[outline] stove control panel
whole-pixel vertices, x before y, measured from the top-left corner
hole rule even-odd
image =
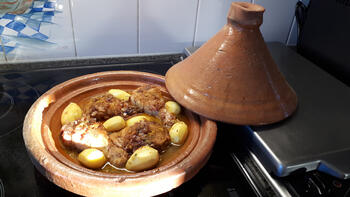
[[[339,196],[343,197],[346,196],[350,196],[350,180],[343,180],[336,178],[324,173],[316,171],[310,172],[297,172],[285,178],[282,178],[282,180],[291,194],[295,194],[297,196],[330,196],[335,197]]]

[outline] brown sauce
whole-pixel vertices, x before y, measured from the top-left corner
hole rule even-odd
[[[160,153],[160,160],[156,167],[154,168],[157,168],[157,166],[161,166],[169,162],[174,159],[182,147],[178,145],[170,144],[168,148],[164,151]],[[62,140],[60,136],[58,137],[60,146],[59,150],[64,152],[64,155],[71,161],[77,164],[81,165],[78,159],[79,152],[66,147],[62,142]],[[100,169],[95,169],[95,171],[103,172],[108,173],[136,173],[123,168],[118,168],[114,166],[107,161],[107,163]],[[73,101],[75,102],[80,106],[82,110],[84,110],[84,106],[88,103],[91,98],[104,94],[106,92],[101,92],[103,93],[96,94],[78,101]],[[140,114],[136,114],[126,119],[125,120],[125,121],[130,118],[135,117],[133,116],[144,115],[150,117],[157,122],[161,123],[161,120],[158,118],[147,114],[141,113]],[[179,120],[185,122],[188,126],[189,122],[187,117],[181,112],[177,117]],[[60,130],[53,132],[60,134]],[[130,91],[125,91],[130,94],[132,92]],[[54,127],[59,129],[61,128],[59,127]],[[189,133],[191,132],[189,128]],[[107,133],[110,134],[112,133]]]

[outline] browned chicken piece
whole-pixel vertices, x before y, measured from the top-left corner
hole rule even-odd
[[[160,124],[155,122],[142,121],[137,123],[130,127],[126,127],[126,128],[119,132],[113,133],[110,136],[111,141],[117,146],[123,148],[128,154],[132,154],[135,150],[144,145],[148,145],[156,149],[160,152],[166,149],[170,142],[170,137],[168,131],[164,128]]]
[[[159,88],[149,85],[145,85],[147,86],[142,86],[133,91],[130,98],[131,102],[135,105],[141,110],[148,114],[153,115],[157,115],[159,110],[163,107],[166,101],[164,97],[163,97]]]
[[[163,126],[167,128],[168,129],[169,129],[173,126],[172,125],[176,123],[177,119],[176,115],[169,112],[163,107],[164,108],[161,108],[158,114],[159,117],[162,122]]]
[[[123,118],[128,118],[128,117],[138,113],[140,113],[143,111],[141,110],[130,101],[124,101],[120,103],[121,108],[121,112],[120,116],[125,117]]]
[[[112,95],[108,93],[101,95],[93,98],[88,102],[84,110],[85,113],[89,115],[89,117],[94,118],[98,121],[101,121],[106,120],[114,116],[120,115],[121,116],[126,117],[130,116],[139,112],[138,108],[132,104],[131,103],[130,101],[122,101],[116,98]]]
[[[84,111],[87,114],[92,118],[94,118],[99,121],[107,120],[108,119],[116,115],[121,114],[121,108],[120,103],[121,101],[110,94],[104,94],[90,99],[85,108]]]
[[[121,168],[125,167],[125,165],[129,157],[128,153],[121,148],[120,148],[112,143],[111,141],[108,146],[102,150],[110,163],[115,166]]]
[[[101,123],[96,122],[87,120],[85,117],[81,119],[67,124],[62,126],[61,131],[61,135],[63,144],[71,148],[76,149],[81,151],[87,148],[102,148],[108,146],[108,136],[106,131]]]

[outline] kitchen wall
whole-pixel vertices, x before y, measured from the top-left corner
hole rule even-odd
[[[79,0],[36,0],[31,8],[24,14],[19,15],[5,14],[0,15],[0,27],[1,43],[0,62],[10,62],[34,60],[70,58],[79,57],[128,55],[157,53],[167,53],[182,52],[184,47],[201,45],[216,33],[226,22],[226,16],[232,0],[101,0],[97,1]],[[277,41],[289,45],[295,45],[297,38],[297,26],[294,15],[295,4],[299,0],[245,0],[249,2],[259,4],[265,7],[264,22],[260,29],[266,41]]]

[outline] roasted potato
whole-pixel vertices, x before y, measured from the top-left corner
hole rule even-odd
[[[63,111],[61,117],[61,124],[64,125],[70,122],[72,122],[81,118],[83,113],[82,109],[75,103],[70,103]]]
[[[139,116],[135,116],[131,118],[126,121],[126,126],[130,127],[131,126],[138,122],[143,121],[151,121],[152,119],[151,117],[144,115],[137,115]]]
[[[118,89],[111,89],[107,92],[111,94],[118,99],[124,101],[128,101],[130,96],[130,94],[122,90]]]
[[[78,160],[85,166],[92,169],[97,169],[102,167],[107,161],[105,157],[103,152],[97,149],[91,148],[90,148],[82,151],[78,156]]]
[[[168,112],[173,114],[177,115],[181,112],[181,108],[179,104],[173,101],[169,101],[165,103],[165,107]]]
[[[174,144],[176,144],[180,145],[184,143],[187,137],[188,133],[188,128],[185,122],[184,122],[181,121],[176,123],[170,128],[169,133],[171,141]]]
[[[103,123],[104,128],[109,132],[117,131],[125,127],[126,124],[123,118],[124,117],[119,116],[115,116],[111,118],[110,118]]]
[[[128,160],[126,164],[126,169],[133,171],[141,171],[146,170],[152,168],[157,165],[157,164],[159,161],[159,154],[157,150],[149,146],[142,146],[135,151]]]

